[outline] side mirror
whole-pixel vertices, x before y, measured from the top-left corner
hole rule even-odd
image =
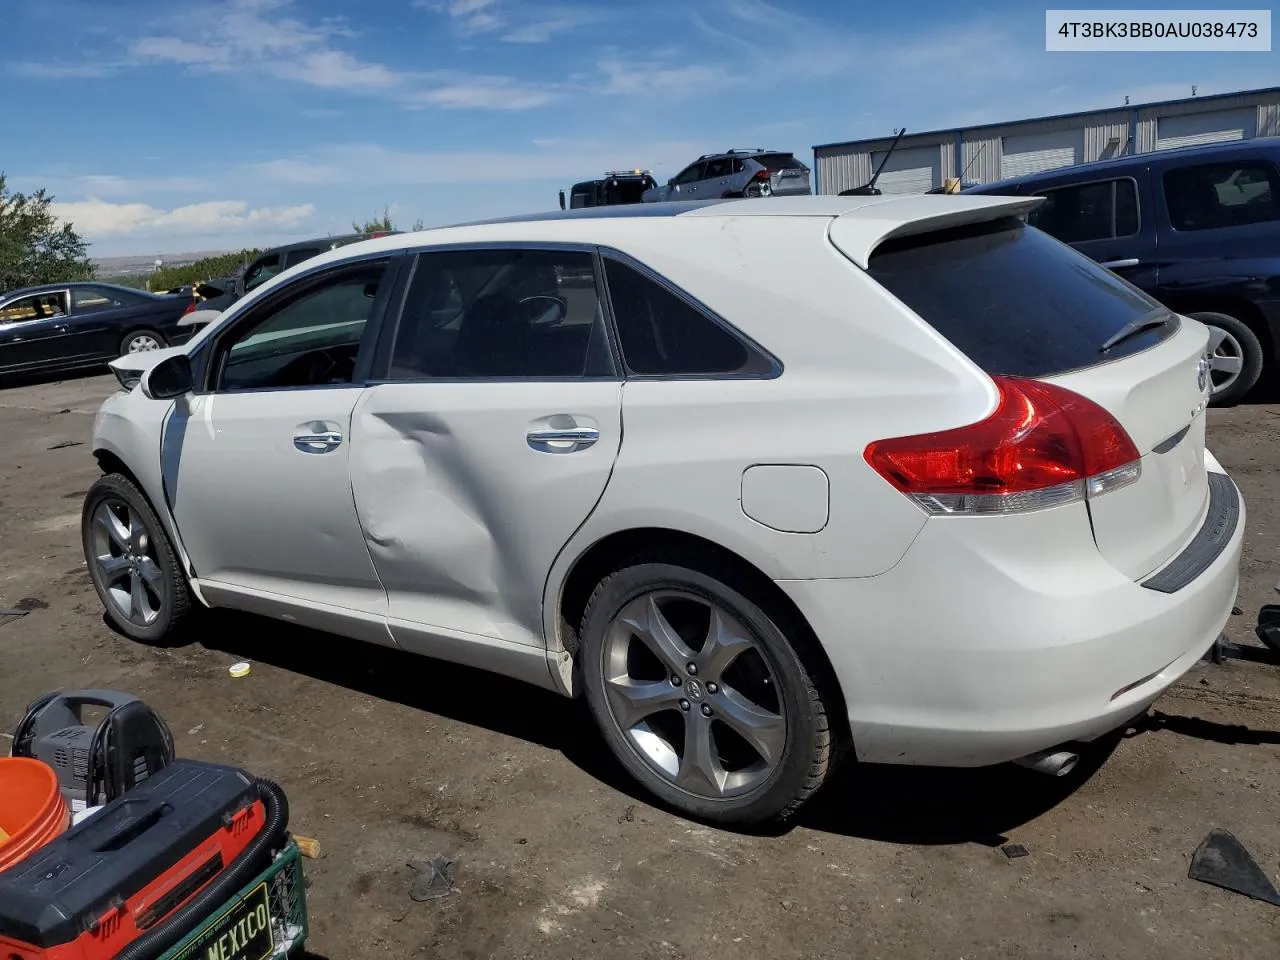
[[[562,189],[559,193],[559,205],[561,210],[564,210],[566,207],[565,198],[565,194]]]
[[[151,399],[173,399],[184,395],[192,391],[193,379],[189,356],[183,353],[165,358],[144,372],[141,378],[141,388],[144,395]]]

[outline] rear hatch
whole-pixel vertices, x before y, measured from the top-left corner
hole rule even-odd
[[[790,153],[768,153],[755,156],[751,158],[763,166],[770,172],[770,184],[774,195],[808,195],[811,191],[809,169]]]
[[[1126,430],[1142,459],[1138,480],[1088,500],[1095,541],[1106,559],[1128,576],[1139,580],[1168,562],[1195,536],[1209,503],[1204,451],[1207,331],[1200,323],[1175,315],[1142,292],[1075,251],[1012,216],[888,240],[866,258],[869,274],[989,374],[1031,378],[1062,386],[1099,404]],[[840,247],[839,230],[832,229],[832,241]]]

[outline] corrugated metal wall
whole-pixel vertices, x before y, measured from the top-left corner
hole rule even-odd
[[[846,152],[838,150],[817,150],[815,159],[818,189],[825,194],[837,194],[841,191],[867,182],[871,177],[870,151]]]
[[[1001,152],[1001,138],[997,136],[986,136],[978,138],[966,134],[963,143],[963,180],[986,183],[999,179]]]
[[[965,180],[986,183],[1000,179],[1004,138],[1082,129],[1084,145],[1082,163],[1155,150],[1159,117],[1225,112],[1257,106],[1256,136],[1280,136],[1280,90],[1257,93],[1197,99],[1148,107],[1125,107],[1076,117],[1054,118],[903,137],[898,149],[938,145],[942,177],[963,175]],[[823,147],[815,152],[819,190],[828,195],[868,182],[873,170],[871,153],[882,153],[892,141],[892,137]],[[962,141],[960,164],[955,164],[956,141]]]
[[[1091,162],[1126,155],[1132,149],[1129,143],[1131,114],[1128,110],[1097,115],[1096,119],[1091,118],[1084,128],[1084,154],[1082,162]]]
[[[1257,131],[1257,136],[1280,136],[1280,97],[1277,97],[1276,102],[1260,104],[1258,108],[1259,112]]]

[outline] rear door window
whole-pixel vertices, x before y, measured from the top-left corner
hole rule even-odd
[[[1132,179],[1124,178],[1058,188],[1040,194],[1046,199],[1028,215],[1028,223],[1066,243],[1075,243],[1128,237],[1138,233],[1139,227],[1136,184]]]
[[[1032,377],[1053,376],[1138,353],[1173,334],[1177,321],[1165,307],[1086,257],[1038,230],[1030,230],[1016,217],[888,241],[869,258],[869,274],[988,373]],[[1104,351],[1104,347],[1122,331],[1134,331]],[[1140,330],[1147,320],[1156,325]]]
[[[1188,231],[1242,226],[1280,220],[1280,171],[1272,164],[1254,161],[1196,165],[1167,170],[1163,175],[1163,184],[1170,221],[1175,230]]]
[[[421,254],[418,261],[395,338],[390,375],[392,380],[570,378],[616,376],[591,253],[562,251],[476,249]]]

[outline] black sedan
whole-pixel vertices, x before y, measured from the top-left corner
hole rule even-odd
[[[196,308],[195,297],[187,290],[180,294],[155,294],[116,285],[96,282],[77,282],[20,289],[0,294],[0,374],[57,372],[96,367],[117,356],[181,344],[192,336],[195,328],[177,326],[180,318]]]

